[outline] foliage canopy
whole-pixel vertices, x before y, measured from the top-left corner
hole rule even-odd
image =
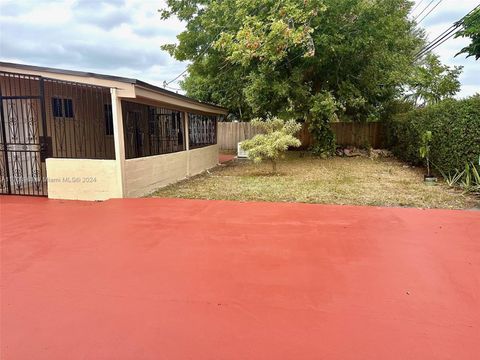
[[[399,96],[414,64],[414,55],[424,43],[423,35],[407,17],[413,2],[406,0],[303,0],[167,0],[168,7],[162,13],[163,19],[174,15],[187,23],[186,30],[178,36],[179,44],[164,44],[163,48],[180,61],[190,60],[189,75],[182,83],[187,95],[227,107],[235,117],[248,120],[253,117],[277,116],[286,119],[311,120],[321,111],[321,123],[330,120],[332,116],[362,121],[376,119],[390,101]],[[323,147],[329,148],[329,138]],[[319,110],[326,104],[330,108]]]
[[[414,101],[414,105],[424,105],[433,104],[450,97],[456,94],[460,89],[460,82],[458,79],[462,71],[462,66],[455,66],[452,68],[442,64],[437,56],[430,53],[425,58],[420,65],[414,68],[408,80],[408,87],[410,94],[406,96]]]
[[[467,54],[467,57],[474,56],[476,60],[480,59],[480,7],[469,15],[464,18],[459,24],[461,26],[461,30],[456,34],[456,37],[468,37],[471,39],[471,43],[467,46],[462,49],[457,55],[464,53]]]

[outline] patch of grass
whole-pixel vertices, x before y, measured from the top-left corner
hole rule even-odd
[[[428,186],[423,183],[423,169],[407,167],[404,163],[392,158],[381,158],[374,160],[361,157],[347,158],[337,157],[322,159],[299,152],[288,153],[287,158],[278,164],[279,174],[272,174],[270,163],[254,164],[247,160],[239,160],[216,168],[208,173],[203,174],[158,190],[151,196],[197,199],[217,199],[251,201],[268,201],[387,206],[463,209],[477,206],[480,199],[449,188],[441,182],[435,186]]]

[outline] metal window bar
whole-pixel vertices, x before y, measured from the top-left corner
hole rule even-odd
[[[206,115],[191,113],[188,114],[189,122],[189,144],[191,149],[203,147],[213,145],[217,143],[217,115]]]
[[[130,159],[172,153],[185,150],[185,142],[183,120],[183,112],[177,110],[126,101],[122,101],[122,109],[124,121],[125,147],[126,158]]]
[[[47,109],[47,120],[53,139],[53,146],[52,157],[98,159],[115,159],[114,143],[105,121],[105,106],[111,106],[111,98],[109,88],[101,87],[92,85],[45,78],[45,94]],[[54,116],[53,102],[54,98],[59,99],[62,107],[61,116]]]

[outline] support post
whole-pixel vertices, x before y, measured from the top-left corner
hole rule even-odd
[[[118,190],[117,193],[119,198],[122,198],[126,196],[125,183],[125,155],[124,132],[122,108],[121,104],[121,100],[118,96],[116,88],[111,88],[112,115],[113,119],[114,141],[115,150],[116,172],[116,178]]]
[[[185,149],[187,153],[187,169],[186,173],[188,178],[190,175],[190,155],[189,132],[189,126],[188,112],[184,112],[184,123],[185,143]]]

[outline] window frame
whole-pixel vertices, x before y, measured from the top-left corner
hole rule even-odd
[[[66,119],[75,120],[75,112],[73,99],[72,97],[68,97],[56,95],[51,96],[52,115],[54,119]],[[72,105],[68,108],[67,105],[68,102]],[[59,102],[59,106],[57,106],[56,102]],[[71,111],[66,110],[69,109]],[[56,111],[59,110],[59,112]]]

